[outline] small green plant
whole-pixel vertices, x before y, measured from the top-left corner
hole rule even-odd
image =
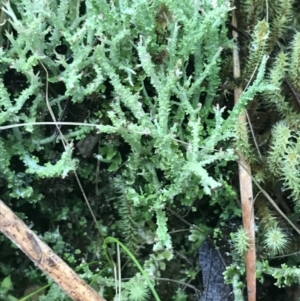
[[[279,255],[284,253],[286,251],[288,243],[288,239],[286,234],[277,226],[273,227],[275,228],[268,229],[266,233],[265,232],[265,237],[264,241],[265,247],[271,256]]]
[[[10,276],[6,276],[2,281],[0,285],[0,300],[6,301],[4,300],[15,301],[18,299],[14,297],[8,292],[13,290],[13,285]]]
[[[233,244],[234,251],[241,256],[245,256],[244,255],[250,246],[249,241],[249,237],[245,229],[241,227],[242,228],[239,228],[237,232],[231,234],[231,237]]]

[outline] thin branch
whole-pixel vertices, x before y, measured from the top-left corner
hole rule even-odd
[[[42,241],[40,239],[36,234],[27,227],[24,222],[15,215],[13,211],[9,208],[0,200],[0,231],[19,247],[41,270],[51,278],[75,301],[106,301],[102,297],[81,279],[60,257],[56,255],[50,247]]]
[[[250,246],[245,255],[245,259],[247,282],[247,289],[248,301],[256,301],[256,260],[255,237],[255,225],[253,207],[253,195],[251,173],[250,165],[247,162],[243,154],[238,151],[239,175],[240,191],[242,210],[243,222],[243,226],[249,237]],[[241,78],[241,73],[239,55],[238,49],[236,46],[233,50],[233,54],[234,78]],[[243,127],[243,139],[248,139],[247,135],[246,120],[246,113],[244,112],[239,116],[238,121]],[[235,86],[234,93],[235,104],[238,102],[243,90],[241,86]],[[237,28],[236,12],[233,9],[232,14],[232,25]],[[238,32],[232,31],[233,37],[236,41],[238,37]],[[242,166],[246,167],[246,171],[243,167]]]

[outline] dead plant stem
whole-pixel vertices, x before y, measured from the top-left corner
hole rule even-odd
[[[247,289],[248,301],[256,301],[256,260],[255,237],[255,227],[253,207],[253,194],[251,173],[251,169],[243,154],[238,150],[239,178],[241,202],[243,222],[243,226],[249,237],[250,246],[245,255],[245,259],[247,282]],[[238,48],[236,46],[233,50],[233,72],[234,78],[241,78],[241,72]],[[242,126],[242,135],[244,135],[243,140],[247,140],[246,115],[245,111],[240,114],[237,122]],[[235,105],[238,102],[243,90],[241,85],[235,87],[234,92]],[[236,10],[232,10],[232,25],[237,28]],[[232,31],[233,37],[236,41],[239,35],[236,31]]]

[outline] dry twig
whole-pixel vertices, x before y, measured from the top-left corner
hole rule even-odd
[[[241,152],[238,152],[239,174],[240,191],[241,199],[243,222],[243,226],[249,237],[250,246],[245,256],[246,265],[247,285],[248,301],[256,301],[256,260],[255,237],[255,227],[253,207],[253,195],[251,173],[251,169],[244,156]],[[239,55],[237,46],[233,50],[234,78],[240,78],[241,76]],[[238,122],[244,127],[243,130],[244,138],[247,139],[246,114],[244,111],[238,118]],[[242,93],[242,86],[236,86],[234,90],[234,95],[235,103],[237,103]],[[232,25],[237,29],[237,23],[235,11],[234,9],[232,12]],[[235,31],[232,32],[235,41],[238,37],[238,33]]]
[[[39,239],[39,237],[26,226],[25,223],[16,216],[11,209],[9,209],[0,199],[0,231],[18,246],[42,271],[50,277],[75,301],[106,301],[102,297],[81,279],[59,256],[56,255],[49,246]]]

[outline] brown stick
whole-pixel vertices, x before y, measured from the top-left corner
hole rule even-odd
[[[240,190],[243,221],[243,226],[246,232],[248,233],[250,246],[245,255],[247,282],[248,301],[256,301],[256,260],[255,237],[255,226],[253,206],[253,195],[251,173],[251,169],[244,156],[241,152],[238,151],[239,175]],[[240,78],[241,76],[239,55],[237,46],[233,50],[233,68],[234,78]],[[243,127],[243,139],[248,139],[247,135],[246,120],[246,113],[244,112],[239,116],[238,121]],[[237,86],[234,90],[234,95],[235,103],[237,103],[242,92],[242,86]],[[234,9],[232,12],[232,25],[237,28],[237,23],[235,11]],[[238,33],[235,31],[232,32],[235,41],[238,37]]]
[[[50,277],[75,301],[106,301],[101,297],[74,272],[62,259],[55,254],[49,246],[39,239],[39,237],[27,227],[23,221],[21,220],[0,200],[0,231],[5,235],[19,247],[40,269]]]

